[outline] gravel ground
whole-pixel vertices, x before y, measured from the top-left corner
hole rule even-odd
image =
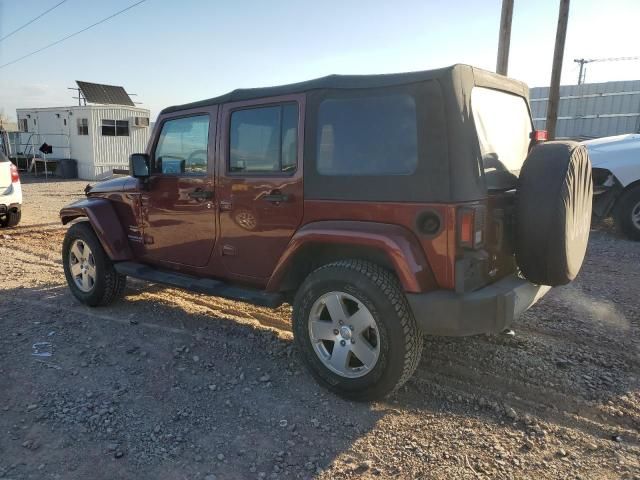
[[[126,298],[112,307],[89,309],[73,299],[65,285],[59,252],[65,230],[58,222],[58,208],[81,195],[85,181],[44,182],[26,178],[23,185],[25,201],[22,225],[0,233],[0,479],[100,479],[389,478],[640,478],[640,245],[617,237],[607,223],[592,231],[587,259],[576,283],[553,291],[519,320],[513,336],[484,336],[462,339],[428,338],[419,371],[403,389],[385,402],[361,404],[344,401],[324,391],[305,373],[292,346],[288,306],[275,311],[130,280]]]

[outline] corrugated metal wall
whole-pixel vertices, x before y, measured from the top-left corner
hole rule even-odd
[[[150,133],[150,127],[134,127],[132,117],[149,117],[149,110],[133,107],[117,106],[105,107],[92,107],[91,116],[89,123],[90,135],[93,141],[93,179],[98,179],[106,176],[110,176],[114,168],[128,168],[129,156],[133,153],[143,153],[146,148]],[[129,120],[129,136],[102,136],[102,119],[113,120]]]
[[[635,133],[640,132],[640,80],[560,86],[560,99],[556,137],[561,138],[594,138],[629,133]],[[530,88],[530,98],[535,127],[539,129],[545,129],[549,87]]]

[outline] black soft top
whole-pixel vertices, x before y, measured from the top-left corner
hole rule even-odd
[[[293,94],[305,94],[306,129],[315,132],[319,106],[324,98],[357,95],[359,89],[386,90],[410,94],[416,102],[417,126],[421,133],[418,139],[418,167],[412,175],[354,176],[323,176],[316,169],[317,138],[313,135],[306,136],[304,144],[304,162],[311,167],[304,169],[305,198],[329,200],[349,199],[366,201],[451,202],[479,200],[487,196],[487,188],[481,166],[482,158],[471,110],[471,91],[476,86],[495,89],[518,95],[528,100],[528,87],[523,83],[485,70],[459,64],[444,68],[426,71],[376,75],[332,75],[303,82],[280,86],[250,89],[239,89],[218,97],[168,108],[160,113],[165,114],[201,109],[213,105]],[[326,188],[328,177],[332,188]]]
[[[306,81],[284,85],[267,87],[244,89],[237,89],[217,97],[180,105],[168,107],[162,110],[161,114],[225,103],[275,96],[302,93],[322,89],[356,89],[379,88],[416,83],[428,80],[440,79],[450,81],[457,77],[460,84],[472,84],[485,86],[511,92],[528,98],[528,87],[523,83],[498,74],[460,63],[451,66],[432,70],[389,74],[359,75],[330,75]]]

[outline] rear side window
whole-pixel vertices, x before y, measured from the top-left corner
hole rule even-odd
[[[323,175],[350,176],[409,175],[416,170],[418,155],[418,144],[416,120],[416,106],[413,96],[406,94],[399,93],[383,95],[360,96],[349,98],[327,98],[320,103],[318,114],[316,153],[318,172]]]
[[[533,128],[529,111],[525,99],[519,96],[496,90],[480,87],[474,87],[471,94],[471,104],[473,117],[478,137],[482,158],[482,165],[487,181],[488,188],[498,189],[513,188],[518,174],[527,155],[530,143],[530,135]]]
[[[274,106],[252,108],[235,111],[231,114],[230,133],[229,171],[233,173],[264,173],[293,172],[297,166],[298,110],[297,104],[285,104]]]
[[[179,174],[204,175],[207,173],[208,155],[209,118],[206,114],[164,121],[154,156],[156,170],[164,174],[174,175]]]

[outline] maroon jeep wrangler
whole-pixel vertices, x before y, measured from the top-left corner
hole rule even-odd
[[[377,399],[402,385],[419,365],[424,334],[459,336],[501,332],[553,286],[569,283],[580,270],[588,240],[592,198],[591,167],[585,148],[571,142],[540,142],[532,124],[526,84],[462,64],[431,71],[385,75],[331,76],[286,86],[238,90],[219,97],[162,110],[145,154],[131,155],[129,177],[114,178],[87,189],[86,197],[60,210],[63,225],[77,219],[67,231],[62,253],[66,278],[73,295],[89,306],[107,305],[123,294],[127,276],[270,307],[292,303],[294,340],[312,374],[327,388],[352,399]]]

